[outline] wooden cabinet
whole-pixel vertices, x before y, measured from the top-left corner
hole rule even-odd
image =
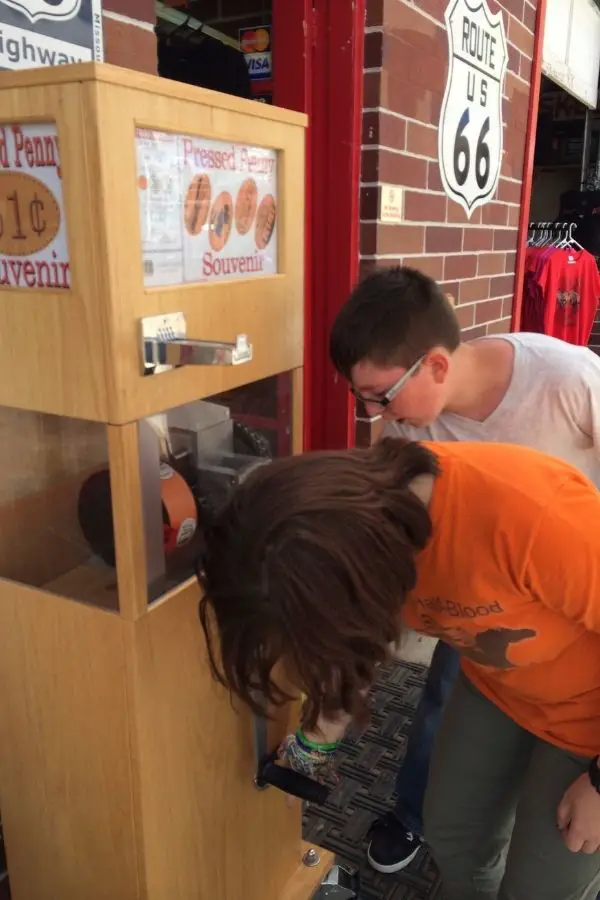
[[[258,792],[254,785],[252,722],[210,678],[197,612],[199,592],[192,568],[199,529],[230,485],[274,454],[299,451],[302,441],[304,116],[101,64],[0,74],[0,635],[0,802],[15,900],[279,900],[301,861],[300,808],[274,789]],[[290,708],[270,725],[272,742],[283,735],[298,711]],[[169,370],[174,336],[190,345]]]

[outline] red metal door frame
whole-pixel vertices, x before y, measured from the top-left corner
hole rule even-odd
[[[512,331],[518,331],[521,325],[527,238],[530,212],[535,150],[541,85],[543,41],[547,0],[538,0],[531,78],[522,189],[515,274],[515,286],[512,316]]]
[[[346,384],[337,377],[329,361],[328,337],[331,324],[357,278],[359,255],[359,201],[365,0],[335,3],[325,0],[273,0],[274,100],[276,104],[306,112],[311,120],[307,135],[306,246],[306,302],[304,408],[304,444],[307,449],[347,447],[354,442],[354,407]]]
[[[305,297],[306,311],[305,320],[304,383],[303,387],[304,409],[303,447],[307,448],[311,414],[311,374],[307,350],[311,343],[312,321],[310,310],[312,275],[312,232],[311,225],[312,203],[312,86],[313,0],[273,0],[272,11],[273,43],[273,66],[274,76],[273,101],[275,105],[305,113],[310,117],[306,136],[305,199]]]

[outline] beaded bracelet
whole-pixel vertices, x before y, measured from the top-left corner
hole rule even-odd
[[[279,750],[279,758],[287,761],[292,769],[308,776],[321,778],[332,771],[335,753],[341,742],[317,743],[307,738],[300,729],[294,734],[290,734],[283,742]]]

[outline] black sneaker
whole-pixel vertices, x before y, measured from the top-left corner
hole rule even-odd
[[[417,855],[423,843],[422,838],[406,829],[392,811],[374,822],[369,833],[370,841],[367,852],[369,863],[374,870],[386,874],[392,874],[400,871],[407,867]]]

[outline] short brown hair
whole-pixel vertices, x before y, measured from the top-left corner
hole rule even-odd
[[[376,271],[359,283],[335,319],[330,336],[330,355],[335,368],[349,380],[354,366],[365,359],[381,366],[402,366],[407,368],[435,347],[440,346],[453,353],[461,343],[460,326],[452,305],[440,286],[429,276],[407,267],[397,266]]]
[[[264,710],[255,697],[258,691],[269,705],[280,705],[292,698],[273,675],[281,664],[290,681],[310,698],[307,726],[313,727],[318,716],[343,710],[355,717],[365,710],[362,692],[373,683],[376,666],[388,659],[388,645],[398,639],[400,611],[406,592],[414,587],[416,579],[415,556],[430,537],[431,525],[427,509],[408,486],[418,475],[438,473],[436,458],[424,446],[396,439],[387,439],[366,450],[318,452],[276,461],[260,469],[238,488],[206,534],[199,576],[204,593],[199,609],[214,677],[256,712]],[[212,641],[216,624],[219,652]]]

